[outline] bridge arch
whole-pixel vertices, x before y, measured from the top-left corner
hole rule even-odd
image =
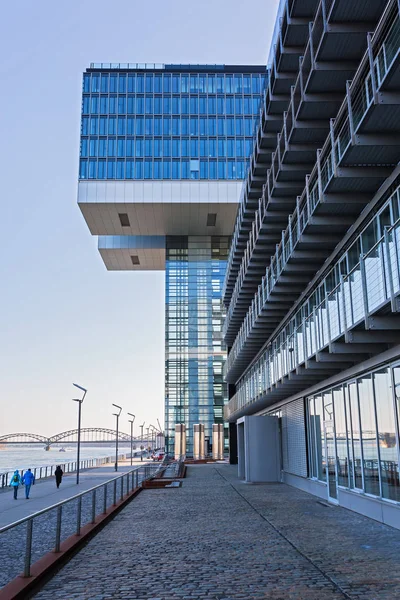
[[[116,437],[116,431],[111,429],[103,428],[81,428],[81,438],[85,438],[85,434],[99,434],[104,436],[104,441],[115,441]],[[61,432],[49,438],[49,443],[56,443],[78,435],[78,429],[66,430],[68,431]],[[130,435],[119,431],[118,434],[118,441],[130,441],[131,438]]]
[[[38,434],[22,432],[7,434],[0,436],[0,443],[4,443],[11,442],[17,443],[20,441],[25,443],[29,443],[29,441],[33,442],[37,442],[48,443],[49,438]]]

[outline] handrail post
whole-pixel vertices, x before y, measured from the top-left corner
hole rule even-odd
[[[124,477],[122,474],[121,479],[121,483],[120,498],[121,502],[123,500],[124,484]]]
[[[30,577],[31,573],[30,572],[31,565],[32,545],[33,523],[33,517],[27,522],[26,543],[25,553],[24,566],[24,577]]]
[[[116,502],[117,492],[117,481],[118,480],[114,479],[113,497],[113,504],[115,507],[117,500]]]
[[[103,501],[103,514],[106,514],[107,512],[107,482],[103,487],[104,492]]]
[[[56,553],[60,552],[61,529],[62,523],[62,506],[59,506],[57,510],[56,525],[55,551]]]

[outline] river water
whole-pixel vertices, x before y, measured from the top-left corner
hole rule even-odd
[[[50,451],[45,450],[43,444],[21,444],[12,446],[4,445],[0,446],[0,473],[12,472],[16,469],[23,470],[30,468],[48,466],[76,461],[77,453],[76,445],[64,446],[66,452],[60,452],[61,444],[57,444],[51,447]],[[110,457],[115,456],[115,445],[106,446],[88,445],[81,445],[81,449],[80,456],[81,460],[93,458]],[[126,454],[130,453],[130,445],[119,444],[118,454]]]

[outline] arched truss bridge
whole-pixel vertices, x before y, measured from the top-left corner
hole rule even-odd
[[[49,446],[59,442],[72,443],[77,441],[78,429],[70,430],[58,433],[50,437],[48,437],[33,433],[21,432],[7,434],[0,436],[0,444],[37,443],[43,443]],[[90,442],[96,443],[107,442],[116,442],[116,431],[111,429],[103,428],[81,428],[81,442],[87,443]],[[131,438],[129,434],[118,431],[118,440],[122,442],[130,442]],[[134,438],[133,441],[137,443],[141,441],[141,438]]]

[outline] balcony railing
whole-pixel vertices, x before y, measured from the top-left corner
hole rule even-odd
[[[363,120],[374,102],[374,89],[378,92],[399,53],[400,39],[400,20],[398,10],[394,13],[389,13],[385,36],[378,35],[376,45],[373,38],[370,42],[374,59],[370,65],[369,49],[365,55],[358,72],[362,76],[356,76],[339,111],[341,117],[337,119],[321,151],[311,176],[306,179],[306,186],[298,202],[294,213],[289,218],[289,223],[272,257],[240,329],[236,337],[225,365],[225,374],[229,372],[247,340],[249,333],[269,301],[275,285],[301,240],[302,235],[320,203],[328,185],[335,176],[336,168],[341,166],[341,162],[352,143],[353,137],[362,127]],[[270,189],[268,181],[260,202],[259,213],[254,222],[255,226],[250,233],[249,239],[222,331],[225,336],[229,327],[243,283],[250,259],[267,212],[269,199],[266,195]],[[374,78],[379,84],[374,84]]]
[[[317,306],[309,300],[317,295],[307,297],[292,318],[265,350],[256,363],[239,383],[237,392],[225,408],[225,418],[229,419],[236,413],[270,391],[278,383],[320,352],[324,350],[355,327],[364,323],[368,326],[368,319],[390,303],[393,312],[397,312],[400,292],[400,219],[391,227],[386,229],[383,237],[364,255],[360,255],[359,261],[346,276],[342,276],[340,282]]]

